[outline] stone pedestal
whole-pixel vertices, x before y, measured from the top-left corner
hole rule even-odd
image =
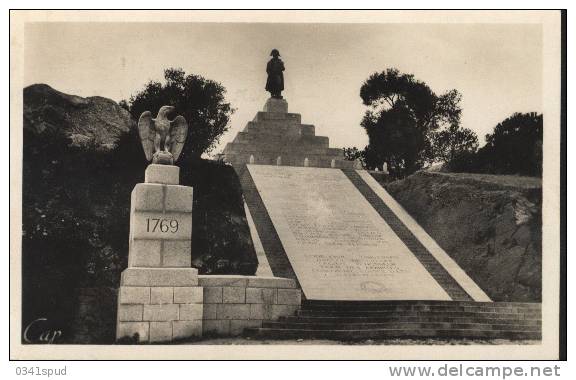
[[[175,166],[151,164],[146,170],[144,183],[137,184],[131,196],[130,233],[128,267],[122,274],[118,305],[117,339],[127,339],[137,343],[164,342],[202,336],[203,290],[199,287],[197,270],[191,267],[191,245],[193,188],[179,185],[179,168]]]
[[[287,113],[288,111],[288,104],[286,100],[284,99],[269,98],[265,104],[264,108],[264,112],[279,113]]]

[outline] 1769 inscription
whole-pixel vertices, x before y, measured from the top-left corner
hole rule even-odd
[[[157,231],[165,233],[177,233],[179,226],[178,220],[174,219],[156,218],[146,218],[147,227],[146,228],[146,232],[157,232]]]
[[[175,240],[190,239],[192,230],[192,217],[191,213],[182,213],[172,212],[168,213],[150,212],[137,212],[133,214],[132,227],[132,232],[133,238],[140,239],[162,239]]]

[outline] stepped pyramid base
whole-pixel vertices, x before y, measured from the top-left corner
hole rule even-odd
[[[264,165],[352,168],[354,163],[344,159],[343,150],[339,148],[330,148],[328,136],[316,136],[314,125],[302,124],[300,114],[288,113],[288,103],[283,99],[277,99],[269,98],[264,107],[264,112],[258,112],[253,120],[247,124],[243,131],[238,133],[234,140],[226,145],[223,154],[225,161],[238,168],[250,163]]]
[[[282,318],[278,321],[263,322],[262,328],[244,330],[245,334],[257,339],[325,339],[343,341],[352,341],[401,338],[474,339],[541,340],[541,303],[485,302],[451,301],[386,301],[378,302],[306,301],[296,315]]]

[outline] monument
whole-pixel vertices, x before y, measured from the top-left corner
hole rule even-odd
[[[301,114],[288,113],[288,103],[282,96],[284,66],[275,48],[267,68],[268,79],[265,87],[271,94],[264,107],[223,151],[224,159],[235,167],[241,181],[253,232],[265,252],[265,266],[270,268],[274,276],[293,278],[299,283],[307,300],[359,301],[410,300],[464,300],[489,301],[488,297],[474,282],[403,210],[370,175],[363,171],[358,163],[345,160],[342,149],[330,148],[328,137],[316,136],[314,125],[301,123]]]
[[[217,275],[200,275],[191,266],[192,188],[179,185],[179,168],[174,166],[186,138],[187,124],[183,117],[168,120],[173,107],[162,107],[154,120],[148,111],[140,117],[139,130],[145,155],[153,163],[146,168],[145,182],[134,187],[131,202],[129,264],[122,274],[118,306],[117,339],[141,343],[166,342],[203,336],[252,334],[264,337],[296,338],[369,339],[389,337],[459,337],[540,339],[540,305],[508,303],[495,304],[477,285],[359,163],[345,160],[341,149],[330,148],[328,137],[316,136],[314,125],[301,124],[301,114],[288,113],[288,103],[282,96],[284,67],[277,52],[273,51],[266,88],[271,94],[263,109],[224,150],[223,157],[238,173],[244,194],[246,215],[259,262],[257,276]],[[498,320],[498,327],[487,322]]]
[[[360,163],[344,160],[343,149],[330,148],[328,137],[316,136],[314,125],[301,124],[301,115],[288,112],[288,102],[282,97],[284,65],[274,60],[280,55],[275,51],[267,69],[268,77],[266,88],[271,94],[264,107],[223,151],[224,159],[234,167],[240,178],[245,200],[245,208],[253,240],[258,249],[259,271],[266,271],[274,276],[293,279],[302,290],[304,300],[296,315],[288,315],[279,320],[262,322],[262,327],[245,329],[245,333],[264,338],[308,338],[348,340],[409,337],[541,339],[539,305],[516,303],[494,303],[474,281],[390,195]],[[382,174],[387,176],[386,165]]]
[[[170,122],[167,118],[173,107],[165,106],[160,109],[157,119],[152,119],[149,112],[144,112],[140,118],[138,126],[146,159],[153,162],[145,170],[145,183],[136,184],[131,197],[129,252],[128,268],[122,273],[118,299],[117,340],[127,339],[138,343],[153,342],[168,342],[202,335],[203,289],[199,286],[197,269],[191,267],[192,203],[193,188],[179,185],[179,167],[172,165],[179,157],[187,132],[187,123],[181,115]]]
[[[117,339],[141,343],[166,342],[203,336],[253,334],[261,337],[352,339],[395,337],[459,337],[540,339],[539,306],[510,303],[495,304],[477,285],[359,163],[345,160],[341,149],[331,148],[328,137],[316,136],[314,125],[301,123],[301,114],[288,113],[288,102],[281,96],[284,66],[275,61],[268,71],[267,89],[272,94],[262,110],[224,150],[223,155],[238,173],[244,194],[246,215],[259,262],[257,276],[217,275],[200,275],[191,266],[192,188],[179,185],[179,170],[175,165],[186,137],[187,125],[183,118],[167,119],[173,108],[163,106],[154,120],[149,112],[140,117],[139,130],[145,155],[153,163],[146,168],[145,183],[135,185],[131,201],[129,264],[122,274],[118,306]],[[499,326],[488,324],[497,319]]]

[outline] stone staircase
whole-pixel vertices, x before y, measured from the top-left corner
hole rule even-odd
[[[482,339],[541,340],[541,303],[485,302],[457,301],[304,301],[302,306],[295,316],[283,317],[277,321],[264,321],[261,328],[246,329],[244,333],[257,339],[325,339],[349,341],[400,338],[459,338]]]

